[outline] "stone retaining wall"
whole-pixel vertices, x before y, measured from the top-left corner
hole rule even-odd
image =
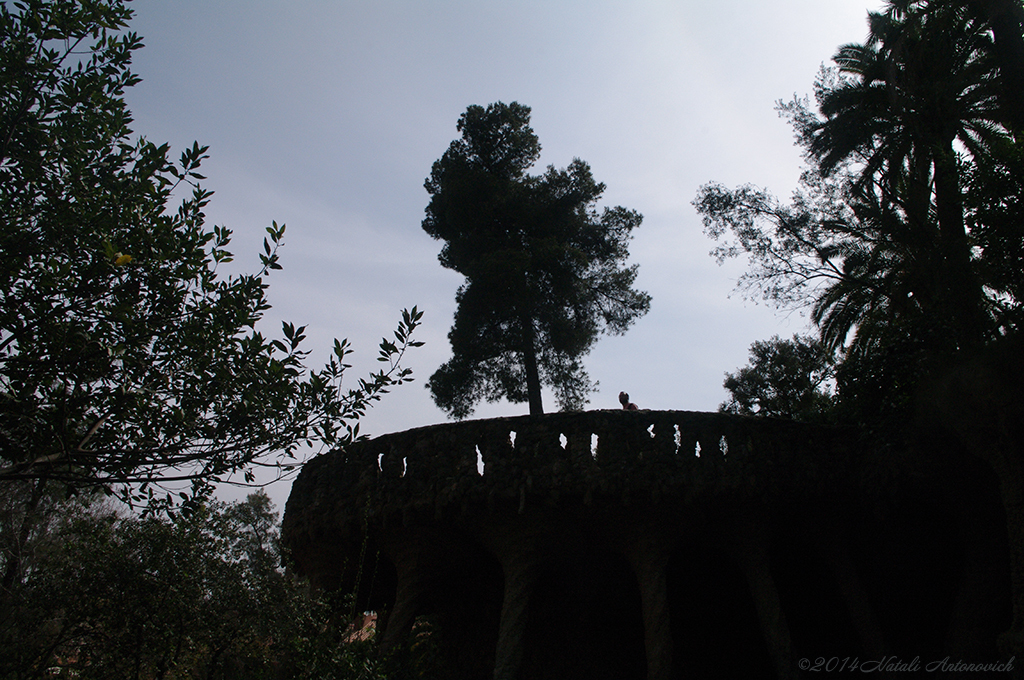
[[[308,461],[292,488],[283,524],[283,536],[299,570],[320,587],[353,589],[362,606],[383,610],[384,644],[394,644],[408,633],[417,614],[447,615],[448,638],[461,640],[450,658],[463,665],[459,677],[515,678],[555,666],[557,658],[524,658],[536,616],[536,585],[585,571],[596,560],[611,560],[605,577],[621,580],[600,588],[626,589],[640,599],[641,671],[595,666],[577,676],[676,678],[668,572],[674,551],[697,535],[713,536],[714,549],[726,553],[750,591],[764,645],[764,662],[780,677],[794,677],[795,664],[769,557],[774,514],[800,508],[796,518],[818,537],[827,534],[850,492],[856,433],[828,427],[714,413],[615,410],[470,421],[429,426],[363,441]],[[622,569],[633,574],[633,584],[621,582]],[[576,677],[569,668],[560,669],[562,677]],[[572,576],[561,588],[575,589]],[[756,664],[736,672],[758,672]],[[593,654],[604,643],[591,641]]]

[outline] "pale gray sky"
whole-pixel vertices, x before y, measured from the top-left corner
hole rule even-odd
[[[333,337],[349,337],[356,350],[352,380],[376,368],[376,344],[396,326],[401,308],[416,305],[426,313],[419,338],[427,343],[406,358],[418,380],[388,395],[364,420],[363,430],[378,434],[445,421],[423,385],[450,353],[447,339],[461,277],[436,262],[440,246],[419,227],[428,198],[422,182],[457,133],[456,120],[468,105],[518,101],[533,108],[532,124],[544,148],[539,166],[565,166],[576,156],[590,163],[597,180],[606,183],[605,205],[624,205],[645,215],[630,252],[641,268],[637,286],[653,295],[651,311],[624,336],[602,338],[585,363],[600,385],[588,408],[618,408],[617,393],[624,389],[641,408],[714,411],[725,396],[723,374],[746,364],[750,342],[806,330],[806,319],[746,301],[732,290],[745,263],[717,266],[691,201],[702,183],[755,183],[785,198],[794,188],[802,164],[789,127],[774,111],[775,101],[809,94],[818,69],[840,44],[864,40],[867,12],[881,3],[867,0],[675,0],[338,0],[135,0],[134,28],[145,40],[133,67],[144,81],[127,94],[138,133],[179,150],[196,140],[211,147],[204,186],[215,191],[207,219],[233,229],[236,265],[255,271],[265,227],[273,220],[288,224],[281,270],[271,275],[266,331],[278,332],[281,319],[307,325],[313,365],[326,361]],[[524,414],[527,405],[482,404],[475,417]],[[288,489],[271,493],[281,505]]]

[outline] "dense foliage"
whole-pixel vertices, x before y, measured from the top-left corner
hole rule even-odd
[[[334,354],[320,371],[307,370],[303,328],[285,322],[279,340],[256,329],[268,309],[266,275],[276,269],[285,226],[269,226],[257,274],[223,274],[231,260],[229,229],[205,226],[204,210],[212,194],[199,185],[206,148],[194,144],[173,163],[169,148],[134,138],[123,92],[139,80],[130,70],[131,55],[142,43],[126,26],[132,15],[124,0],[27,0],[0,7],[0,506],[0,677],[160,678],[189,677],[376,677],[375,658],[346,643],[336,606],[285,576],[276,544],[276,519],[264,495],[230,507],[208,501],[214,484],[223,481],[253,482],[255,466],[267,466],[283,477],[300,462],[299,447],[333,448],[359,437],[358,420],[391,387],[412,379],[400,362],[423,315],[415,308],[404,312],[393,338],[381,340],[378,358],[385,367],[343,389],[349,343],[335,340]],[[96,504],[113,494],[146,516],[120,514]]]
[[[784,340],[776,336],[767,341],[755,341],[750,348],[750,364],[734,373],[727,374],[723,386],[730,392],[731,398],[720,406],[720,411],[728,413],[776,417],[807,421],[820,421],[829,419],[833,403],[831,382],[834,377],[834,367],[831,354],[816,339],[795,335],[791,340]]]
[[[31,0],[0,8],[0,220],[0,479],[54,480],[74,488],[97,487],[136,503],[167,503],[170,499],[152,488],[178,482],[176,502],[204,494],[214,483],[240,473],[251,476],[251,465],[274,453],[282,471],[290,467],[300,442],[334,447],[357,435],[353,423],[389,386],[409,380],[409,371],[398,364],[421,317],[417,309],[405,313],[394,340],[381,343],[380,357],[388,366],[346,392],[340,388],[349,344],[335,341],[335,354],[321,371],[306,371],[303,328],[285,322],[281,339],[266,338],[256,327],[268,308],[265,275],[279,268],[277,250],[286,228],[275,223],[268,228],[258,273],[222,276],[217,269],[231,261],[229,229],[205,226],[204,209],[212,194],[198,185],[205,148],[195,145],[172,163],[168,147],[133,138],[123,92],[139,80],[130,70],[131,54],[142,46],[138,36],[124,30],[132,12],[122,0]],[[175,211],[170,203],[181,193],[187,194]]]
[[[789,205],[753,185],[730,189],[714,183],[702,187],[695,202],[709,235],[722,243],[714,252],[720,258],[747,254],[752,266],[741,285],[781,306],[809,306],[823,346],[836,355],[837,420],[858,425],[876,451],[899,452],[923,465],[970,455],[986,463],[998,480],[1009,550],[1013,624],[996,642],[1007,659],[1024,653],[1024,520],[1021,415],[1024,410],[1020,360],[1024,312],[1024,5],[1018,0],[889,0],[882,11],[869,14],[870,35],[864,43],[842,46],[815,84],[816,112],[805,99],[779,106],[793,125],[809,165]]]
[[[262,491],[234,504],[211,503],[176,519],[118,514],[108,506],[64,503],[53,527],[36,538],[31,552],[36,556],[24,579],[9,591],[0,612],[0,678],[22,679],[56,677],[108,679],[150,678],[325,679],[368,680],[409,677],[431,669],[432,647],[422,628],[410,647],[395,650],[391,655],[377,653],[372,628],[356,636],[349,605],[332,595],[315,593],[283,571],[276,512]],[[5,490],[19,484],[6,482]]]
[[[784,307],[809,305],[826,347],[842,354],[838,371],[840,400],[860,402],[849,411],[865,419],[906,407],[922,378],[1021,328],[1024,273],[1024,223],[1021,219],[1022,145],[1000,85],[1005,80],[991,22],[973,9],[975,3],[892,1],[883,11],[869,14],[871,34],[864,44],[842,46],[834,58],[836,67],[824,70],[815,85],[816,113],[804,99],[779,106],[793,124],[809,165],[790,204],[783,204],[761,189],[747,186],[732,190],[713,183],[702,188],[695,202],[711,237],[725,241],[715,252],[719,258],[747,254],[753,265],[743,285]]]
[[[431,377],[428,385],[437,404],[456,419],[468,416],[480,399],[529,402],[531,414],[542,413],[541,385],[553,387],[562,410],[581,409],[593,386],[581,362],[601,332],[620,334],[649,309],[650,296],[632,288],[638,266],[626,266],[631,232],[642,222],[639,213],[618,206],[597,212],[596,206],[606,186],[595,181],[587,164],[578,159],[562,170],[549,166],[541,176],[526,173],[540,156],[540,144],[530,125],[530,107],[499,103],[469,107],[456,126],[462,134],[435,164],[425,186],[431,197],[423,224],[425,232],[446,243],[438,257],[442,265],[467,277],[457,293],[458,307],[449,337],[454,356]]]

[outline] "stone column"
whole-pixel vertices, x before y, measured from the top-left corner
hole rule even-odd
[[[815,533],[818,544],[832,570],[836,582],[865,652],[870,658],[881,658],[887,654],[883,636],[868,595],[860,579],[838,522],[832,522],[831,527],[817,529]]]
[[[504,593],[495,658],[494,680],[518,680],[524,651],[524,641],[529,613],[529,603],[537,575],[537,560],[535,556],[519,554],[511,556],[503,561],[504,579]]]
[[[648,680],[668,680],[673,677],[673,650],[669,604],[668,599],[666,569],[668,561],[668,552],[655,541],[642,539],[633,546],[629,556],[640,590],[644,625]]]
[[[763,636],[776,669],[777,677],[781,680],[795,679],[799,677],[792,653],[791,636],[774,579],[771,575],[769,553],[769,524],[764,518],[764,511],[754,510],[735,518],[732,540],[728,542],[731,551],[745,577],[754,602]]]
[[[398,555],[395,561],[397,577],[396,599],[392,610],[388,613],[381,642],[382,650],[389,650],[404,641],[410,633],[415,620],[424,590],[424,576],[421,572],[418,556],[414,550]]]

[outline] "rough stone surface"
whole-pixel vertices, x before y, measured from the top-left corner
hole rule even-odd
[[[977,529],[1002,525],[995,480],[973,460],[951,452],[934,467],[860,448],[856,431],[781,421],[709,413],[615,410],[450,423],[389,434],[307,462],[287,503],[282,535],[298,569],[320,587],[356,593],[359,607],[380,612],[385,645],[407,636],[416,616],[430,616],[439,631],[452,678],[605,678],[798,677],[800,659],[903,654],[940,658],[956,635],[955,648],[984,659],[997,658],[994,637],[1009,625],[1009,572],[1005,532]]]

